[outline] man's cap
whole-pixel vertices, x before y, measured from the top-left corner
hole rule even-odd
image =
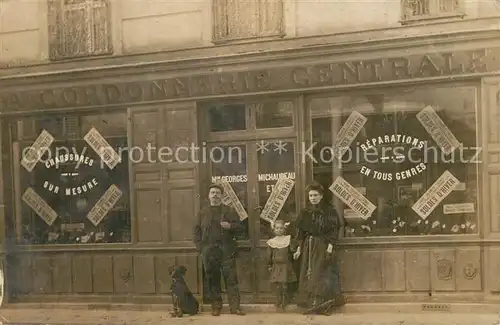
[[[215,188],[219,189],[223,195],[224,191],[223,187],[220,184],[214,183],[210,185],[209,184],[208,191],[210,191],[210,189]]]

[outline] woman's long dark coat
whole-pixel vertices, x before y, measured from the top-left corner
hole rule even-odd
[[[298,304],[304,307],[311,307],[314,303],[317,305],[332,300],[340,302],[342,297],[339,268],[335,253],[340,230],[343,225],[334,207],[329,204],[323,204],[316,208],[309,207],[301,211],[296,224],[296,239],[301,248],[300,265]],[[334,249],[333,254],[327,253],[328,244],[332,244]]]

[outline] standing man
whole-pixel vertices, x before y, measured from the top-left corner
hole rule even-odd
[[[236,259],[237,246],[235,238],[238,231],[243,230],[236,212],[232,208],[222,204],[223,188],[215,183],[209,186],[209,197],[210,206],[203,208],[199,213],[196,224],[194,228],[194,242],[202,258],[205,274],[205,279],[208,285],[208,293],[212,306],[212,316],[219,316],[222,309],[221,282],[221,270],[227,287],[228,301],[231,314],[241,315],[245,315],[240,306],[240,295],[239,291],[235,259]]]

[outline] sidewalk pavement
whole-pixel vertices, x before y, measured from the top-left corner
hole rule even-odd
[[[218,317],[213,317],[207,312],[194,316],[185,316],[181,318],[170,318],[168,311],[142,311],[108,310],[64,309],[59,308],[51,309],[43,308],[39,309],[33,308],[8,308],[0,310],[0,324],[25,324],[29,323],[36,324],[122,324],[149,324],[177,324],[202,325],[206,324],[229,325],[241,324],[256,325],[270,324],[275,325],[354,325],[494,325],[500,325],[500,314],[465,314],[445,312],[401,313],[344,313],[327,316],[306,316],[292,311],[282,314],[267,312],[250,312],[245,316],[239,316],[224,314]]]

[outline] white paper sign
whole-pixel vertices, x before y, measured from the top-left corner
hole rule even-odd
[[[64,231],[70,232],[73,231],[84,230],[85,226],[84,223],[73,223],[69,224],[62,224],[61,226],[61,230]]]
[[[24,154],[21,161],[21,165],[28,171],[31,172],[47,150],[49,150],[51,145],[55,139],[47,130],[43,130],[34,142],[31,147],[24,150]]]
[[[459,148],[461,144],[432,107],[431,106],[427,106],[419,112],[416,116],[422,125],[435,141],[445,154],[449,154],[457,148]]]
[[[460,182],[454,189],[454,191],[465,191],[466,189],[466,184],[462,182]]]
[[[344,209],[344,218],[347,219],[358,219],[362,217],[356,212],[349,208],[350,209]]]
[[[445,204],[443,207],[443,213],[446,214],[456,214],[473,213],[475,212],[475,208],[474,203],[462,203],[458,204]]]
[[[358,112],[352,112],[347,120],[339,131],[334,145],[335,150],[334,155],[340,159],[345,153],[347,151],[354,140],[363,127],[367,120],[368,119]]]
[[[363,195],[366,195],[366,187],[356,187],[355,189],[360,193]]]
[[[115,185],[111,185],[108,189],[89,212],[87,215],[88,220],[90,220],[94,226],[98,226],[99,224],[104,218],[107,214],[115,205],[118,202],[122,195],[122,191]]]
[[[224,192],[223,200],[223,204],[233,208],[239,216],[240,217],[240,221],[244,220],[249,217],[248,216],[248,215],[240,201],[229,182],[225,181],[220,181],[216,183],[220,184],[223,188]]]
[[[277,182],[274,187],[268,199],[264,208],[261,213],[260,218],[270,222],[274,222],[277,218],[283,207],[287,199],[293,188],[295,181],[290,179],[281,178]]]
[[[351,185],[340,176],[339,176],[329,188],[329,190],[346,204],[356,213],[364,219],[368,219],[372,214],[377,207],[372,203],[364,196],[359,192]]]
[[[44,199],[39,196],[32,188],[28,188],[24,193],[22,197],[22,200],[35,211],[36,214],[42,218],[50,227],[59,215],[46,203]]]
[[[426,219],[439,204],[443,200],[448,196],[459,183],[458,179],[448,171],[445,171],[411,208],[423,219]]]
[[[100,157],[107,166],[112,170],[117,164],[121,162],[121,158],[116,152],[94,127],[84,136],[84,139]]]

